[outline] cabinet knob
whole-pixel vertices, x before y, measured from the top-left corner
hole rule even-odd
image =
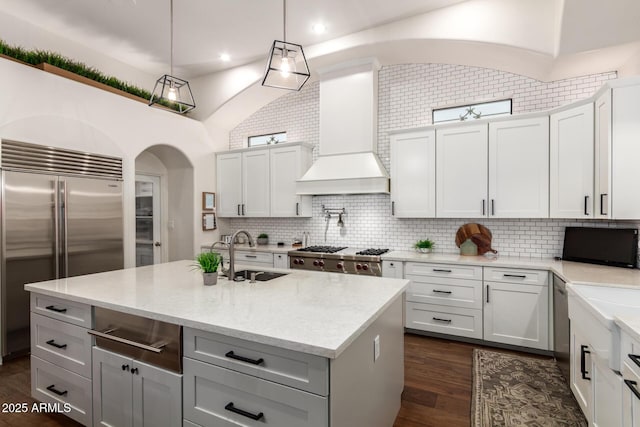
[[[125,371],[129,371],[129,365],[127,364],[123,364],[122,366],[122,370]]]
[[[131,370],[131,374],[134,375],[140,374],[139,373],[139,372],[138,368],[132,368]]]

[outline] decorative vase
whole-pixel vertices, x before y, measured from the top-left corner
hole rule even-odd
[[[211,273],[203,273],[203,282],[205,286],[217,285],[218,272],[213,272]]]
[[[260,245],[267,245],[268,243],[268,237],[266,238],[257,238],[257,244]]]
[[[416,248],[417,251],[421,253],[430,253],[432,252],[432,248]]]

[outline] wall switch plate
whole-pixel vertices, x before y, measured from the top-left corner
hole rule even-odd
[[[374,339],[374,362],[379,358],[380,354],[380,338],[378,334]]]

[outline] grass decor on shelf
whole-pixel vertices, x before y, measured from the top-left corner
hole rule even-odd
[[[83,63],[76,61],[54,52],[39,50],[28,50],[24,48],[7,44],[4,40],[0,39],[0,54],[14,59],[20,62],[35,66],[45,63],[77,75],[97,82],[113,88],[141,98],[148,102],[151,96],[151,92],[120,80],[115,77],[106,75],[100,71]],[[160,104],[172,110],[179,111],[179,105],[168,101],[162,101]]]
[[[213,273],[217,272],[218,267],[220,263],[220,254],[213,252],[203,252],[198,254],[196,258],[196,262],[193,267],[200,270],[204,273]]]
[[[414,245],[414,248],[421,252],[430,252],[433,248],[435,246],[435,242],[429,239],[424,239],[426,240],[421,240],[417,241]]]

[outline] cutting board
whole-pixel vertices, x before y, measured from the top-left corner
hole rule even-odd
[[[455,241],[458,248],[465,241],[475,235],[483,235],[483,241],[487,240],[491,243],[492,236],[491,231],[482,224],[472,223],[468,223],[461,226],[458,230],[456,234]]]

